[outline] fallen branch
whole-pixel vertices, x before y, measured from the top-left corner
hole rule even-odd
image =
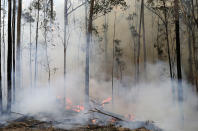
[[[90,110],[90,111],[99,113],[104,115],[109,116],[119,121],[126,121],[123,117],[114,113],[111,113],[106,111],[102,111],[96,108],[94,110]]]

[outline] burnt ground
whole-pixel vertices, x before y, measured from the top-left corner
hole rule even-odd
[[[107,125],[103,126],[95,124],[87,125],[79,126],[81,125],[76,125],[76,128],[75,126],[71,129],[65,130],[67,129],[61,129],[57,127],[53,126],[55,125],[55,122],[51,122],[49,121],[47,122],[36,120],[32,117],[22,117],[15,120],[9,121],[6,123],[8,124],[0,125],[0,131],[152,131],[145,128],[144,127],[132,130],[125,128],[124,128],[120,126],[119,127],[112,124]]]

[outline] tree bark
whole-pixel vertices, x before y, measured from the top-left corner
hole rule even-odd
[[[33,87],[33,82],[32,82],[32,22],[30,21],[30,25],[29,25],[30,28],[29,28],[30,29],[29,35],[30,35],[29,37],[30,37],[30,43],[29,44],[30,44],[30,47],[29,47],[29,61],[30,63],[29,64],[30,67],[29,67],[30,68],[30,86],[31,88]],[[32,10],[30,9],[30,16],[32,12]],[[30,3],[31,4],[31,3]],[[31,5],[30,6],[31,6]]]
[[[54,4],[53,0],[51,0],[51,18],[53,21],[53,10],[54,12],[53,5]]]
[[[17,87],[20,88],[21,86],[21,21],[22,5],[22,0],[18,0],[18,6],[17,21],[17,50],[16,55],[17,63],[16,67],[17,77]]]
[[[15,68],[16,70],[15,66],[15,62],[16,64],[15,59],[15,33],[16,19],[15,21],[16,15],[16,0],[13,0],[13,7],[12,22],[12,38],[13,42],[12,40],[13,44],[13,69],[12,73],[13,75],[12,80],[13,78],[12,82],[13,80],[13,102],[15,102],[15,92],[16,94],[15,89]]]
[[[37,80],[38,66],[37,61],[38,57],[37,59],[38,55],[38,39],[39,31],[38,33],[39,28],[38,30],[39,26],[39,21],[40,15],[39,17],[40,13],[40,0],[38,0],[37,3],[38,4],[37,7],[38,8],[37,12],[37,16],[36,31],[36,49],[35,53],[36,51],[35,56],[35,68],[34,72],[35,70],[34,79],[34,86],[36,89],[37,85]]]
[[[138,43],[137,52],[137,83],[139,83],[139,78],[140,80],[139,76],[140,78],[140,52],[141,40],[140,42],[141,38],[141,31],[142,19],[143,11],[144,7],[143,9],[144,3],[143,4],[144,0],[141,0],[141,5],[140,14],[139,29]]]
[[[0,8],[0,114],[2,113],[2,108],[3,110],[2,101],[3,101],[2,97],[3,99],[2,94],[2,78],[1,65],[2,64],[1,57],[1,49],[2,45],[1,40],[1,14],[2,12]],[[1,0],[0,1],[0,6],[1,8]]]
[[[90,67],[89,63],[90,65],[89,59],[90,61],[90,45],[92,34],[93,15],[94,5],[94,1],[96,0],[91,0],[90,3],[89,19],[88,23],[88,27],[87,36],[86,35],[87,39],[86,52],[86,60],[85,75],[85,102],[87,107],[89,107],[89,67],[90,69],[89,65]]]
[[[175,28],[176,44],[176,48],[177,64],[177,69],[178,85],[178,100],[180,103],[183,99],[183,95],[182,84],[182,77],[181,64],[181,60],[180,45],[180,32],[179,17],[179,1],[177,0],[174,1],[175,7]]]
[[[113,52],[112,57],[112,73],[111,71],[112,75],[112,104],[114,104],[114,73],[115,63],[114,65],[115,59],[115,42],[116,28],[116,18],[117,20],[116,16],[116,12],[115,14],[114,21],[114,25],[113,38],[113,46],[112,51],[113,49],[112,54]]]
[[[12,0],[8,0],[8,46],[7,53],[8,51],[7,56],[7,89],[8,87],[7,92],[8,90],[7,99],[7,113],[10,113],[11,111],[11,103],[12,99],[11,98],[12,82],[12,24],[11,20],[12,12],[11,13],[12,9]]]
[[[68,2],[69,1],[65,0],[64,7],[64,104],[66,107],[66,100],[65,102],[66,98],[66,70],[67,72],[66,67],[67,69],[66,65],[67,67],[67,51],[66,53],[67,47],[67,31],[68,17],[68,6],[67,8],[68,4]]]
[[[147,65],[147,56],[146,43],[145,29],[145,25],[144,14],[144,0],[142,2],[143,6],[142,4],[142,21],[143,35],[143,43],[144,57],[144,72],[145,76],[144,74],[145,78],[146,80],[147,74],[147,69],[146,71]]]

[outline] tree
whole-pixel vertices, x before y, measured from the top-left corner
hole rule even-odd
[[[21,22],[22,6],[22,0],[18,0],[18,4],[17,19],[17,50],[16,55],[17,63],[16,67],[17,77],[17,85],[20,89],[21,85]]]
[[[11,111],[11,103],[12,99],[11,96],[12,92],[11,94],[12,86],[12,24],[11,20],[12,12],[11,13],[12,9],[12,0],[8,0],[8,46],[7,53],[8,51],[7,60],[7,86],[8,90],[7,99],[8,103],[7,101],[7,113],[10,113]]]
[[[180,44],[180,31],[179,16],[179,2],[178,0],[174,0],[175,16],[175,28],[176,44],[176,48],[177,64],[177,69],[178,85],[178,100],[180,103],[183,99],[182,83],[182,79],[181,64],[181,59]]]
[[[1,48],[2,44],[1,43],[1,39],[0,42],[0,115],[2,112],[3,107],[1,106],[3,106],[2,103],[3,99],[2,101],[2,78],[1,65],[2,64],[1,55],[2,51],[1,53]],[[1,13],[2,13],[1,9],[0,10],[0,39],[1,37]],[[1,7],[1,0],[0,1],[0,7]]]
[[[12,77],[13,84],[13,103],[15,100],[15,92],[16,94],[15,89],[15,68],[16,70],[15,65],[15,32],[16,18],[15,20],[16,16],[16,0],[13,0],[13,5],[12,20],[12,35],[13,49],[12,53],[13,51],[13,57],[12,55],[13,61],[13,72],[12,70],[13,76],[12,74],[13,78]]]
[[[92,34],[93,22],[92,24],[93,20],[94,6],[94,4],[95,0],[91,0],[90,3],[89,17],[88,24],[87,36],[85,37],[87,37],[86,52],[86,59],[85,74],[85,101],[87,108],[89,105],[89,68],[90,52],[90,45]]]
[[[67,51],[66,53],[67,45],[67,32],[68,18],[68,0],[65,0],[64,7],[64,105],[66,105],[65,98],[66,100],[66,93],[65,95],[66,87],[66,72],[67,58]]]
[[[36,51],[35,56],[35,68],[34,72],[35,70],[34,79],[34,86],[36,89],[37,85],[37,80],[38,66],[37,62],[38,56],[38,42],[39,28],[40,13],[40,0],[38,0],[37,3],[37,15],[36,30],[36,49],[35,53]]]

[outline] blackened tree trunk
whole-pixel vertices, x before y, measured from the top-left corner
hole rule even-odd
[[[22,0],[18,0],[18,6],[17,21],[17,50],[16,55],[17,63],[16,67],[17,77],[17,87],[19,87],[20,89],[21,85],[21,21],[22,5]]]
[[[11,111],[11,103],[12,99],[11,98],[12,82],[12,24],[11,20],[12,12],[11,13],[12,9],[12,0],[8,0],[8,43],[7,58],[7,86],[8,90],[7,99],[7,113],[10,113]]]
[[[53,10],[53,4],[54,4],[53,0],[51,0],[51,19],[53,19],[53,12],[54,8]]]
[[[177,64],[177,69],[178,85],[178,99],[180,103],[183,99],[182,83],[182,77],[181,64],[181,60],[180,45],[180,32],[179,17],[179,1],[177,0],[174,1],[175,7],[175,28],[176,44],[176,48]]]
[[[15,65],[15,31],[16,19],[15,21],[16,15],[16,0],[13,0],[13,6],[12,21],[12,35],[13,49],[13,57],[12,55],[13,59],[13,72],[12,70],[13,76],[13,81],[12,79],[13,83],[13,103],[15,100],[15,68],[16,70]]]
[[[90,67],[89,63],[90,65],[89,59],[90,61],[90,46],[92,34],[93,15],[94,7],[94,1],[96,0],[91,0],[90,3],[89,19],[88,24],[87,38],[86,53],[86,60],[85,75],[85,102],[87,107],[89,107],[89,67],[90,69],[89,65]]]

